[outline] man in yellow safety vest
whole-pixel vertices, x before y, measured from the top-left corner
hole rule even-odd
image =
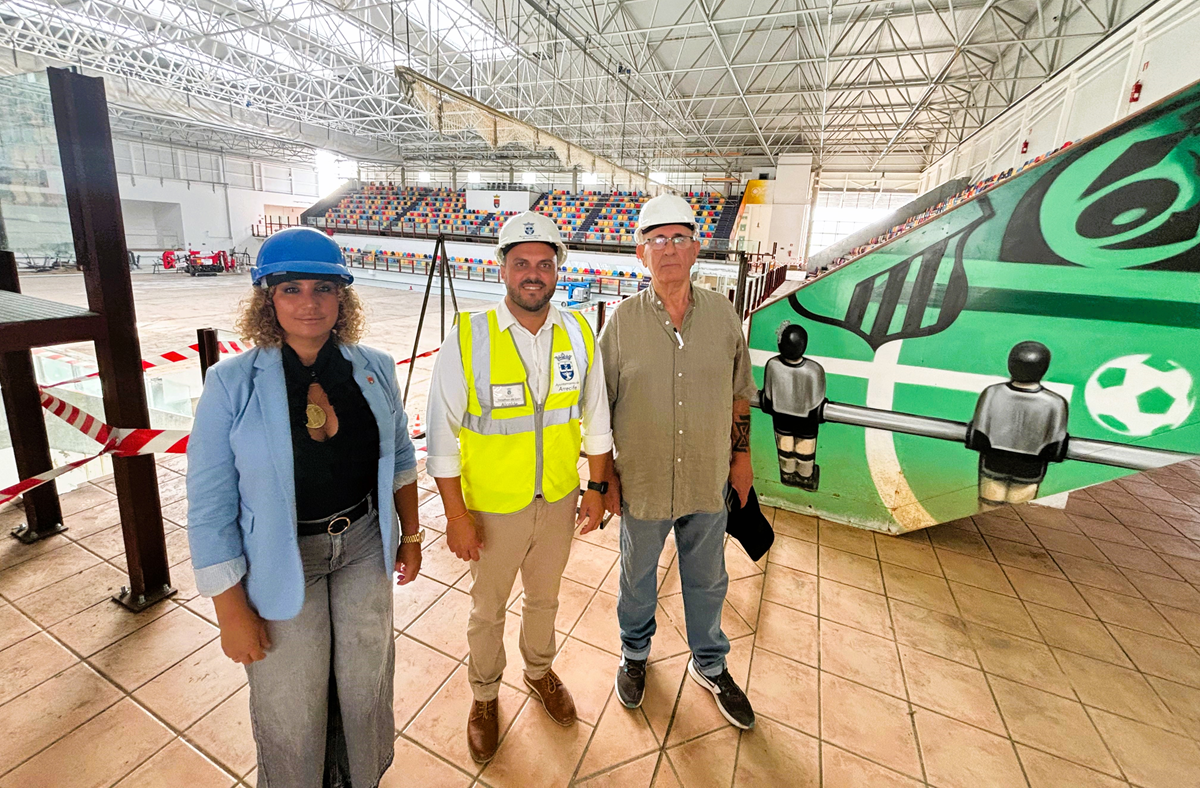
[[[550,303],[567,250],[553,219],[533,212],[513,216],[501,228],[497,256],[507,293],[503,301],[485,312],[459,314],[454,332],[445,339],[435,365],[429,393],[427,470],[441,491],[446,518],[446,545],[455,555],[470,562],[472,607],[467,629],[470,654],[468,677],[475,697],[467,725],[469,753],[476,762],[485,763],[495,754],[499,733],[497,700],[506,659],[503,641],[506,610],[518,569],[524,582],[520,646],[524,662],[524,679],[556,724],[570,726],[576,719],[573,699],[551,668],[556,649],[555,624],[561,578],[568,559],[576,523],[585,534],[600,525],[611,462],[612,441],[603,366],[593,331],[580,312],[560,312]],[[579,457],[581,445],[588,457],[590,481],[576,515],[580,484]]]

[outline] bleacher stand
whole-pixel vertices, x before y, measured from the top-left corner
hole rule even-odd
[[[649,285],[649,275],[636,271],[572,266],[564,265],[559,268],[560,286],[575,282],[587,283],[595,293],[635,293]],[[415,274],[427,274],[432,263],[432,255],[428,253],[405,252],[344,246],[343,250],[348,266]],[[489,255],[488,257],[470,257],[450,256],[451,274],[455,279],[500,282],[498,263]]]
[[[1057,148],[1024,162],[1020,167],[1012,168],[976,182],[966,189],[915,216],[909,218],[863,244],[852,249],[845,255],[831,262],[827,270],[833,270],[877,248],[913,228],[923,224],[933,218],[1023,172],[1026,168],[1039,164],[1048,157],[1058,153],[1072,145],[1072,141],[1067,141]]]
[[[335,228],[397,229],[401,231],[496,237],[503,223],[514,211],[468,211],[465,189],[417,187],[400,187],[392,183],[367,183],[361,191],[348,195],[326,213],[326,223]],[[639,191],[607,191],[587,190],[575,193],[564,190],[556,190],[540,195],[531,209],[554,218],[566,238],[573,241],[633,244],[638,211],[649,195]],[[701,242],[707,245],[717,236],[717,224],[727,203],[722,195],[709,192],[693,192],[686,195],[697,214],[697,229]]]
[[[401,223],[404,228],[433,233],[440,232],[459,235],[471,234],[488,216],[490,212],[470,211],[466,208],[465,191],[441,188],[433,191],[417,206],[408,212]]]
[[[716,237],[716,233],[718,221],[725,207],[726,201],[723,195],[710,192],[690,192],[685,196],[697,216],[697,233],[702,244],[706,245]]]
[[[601,209],[593,224],[587,228],[586,240],[596,242],[633,244],[637,220],[637,215],[641,205],[648,197],[647,193],[617,191],[612,194]]]
[[[503,211],[492,214],[478,234],[484,236],[498,236],[501,227],[506,220],[517,213],[517,211]]]
[[[420,187],[399,187],[391,183],[369,183],[360,191],[348,195],[326,213],[325,219],[336,227],[341,224],[355,225],[360,221],[376,223],[383,227],[391,227],[395,222],[397,217],[412,200],[431,190]]]
[[[619,191],[612,194],[601,209],[593,224],[587,228],[585,240],[604,243],[635,244],[634,232],[636,227],[638,213],[643,202],[649,197],[648,193]],[[696,214],[698,239],[706,245],[716,237],[717,222],[725,206],[725,196],[709,192],[689,192],[686,197]]]
[[[580,232],[589,213],[599,205],[603,204],[609,197],[608,193],[596,191],[584,191],[574,194],[564,190],[555,190],[546,194],[530,209],[547,215],[555,219],[561,231],[567,239],[574,240],[576,233]]]

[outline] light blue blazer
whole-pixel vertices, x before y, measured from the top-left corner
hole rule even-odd
[[[214,596],[243,580],[251,605],[266,619],[281,620],[296,617],[304,602],[305,586],[298,541],[292,441],[281,349],[258,348],[222,361],[209,369],[187,449],[188,535],[197,588],[204,596]],[[353,374],[376,420],[380,437],[378,472],[378,510],[384,548],[383,558],[389,578],[393,570],[399,538],[399,524],[391,491],[416,480],[416,458],[398,388],[394,360],[385,353],[361,345],[341,345],[341,353],[352,362]]]

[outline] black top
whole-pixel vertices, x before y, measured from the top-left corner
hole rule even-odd
[[[331,337],[321,350],[311,368],[304,366],[292,348],[285,343],[282,352],[291,426],[297,515],[298,520],[314,520],[324,518],[354,505],[376,490],[380,444],[378,425],[362,392],[353,378],[353,368]],[[313,440],[306,425],[309,385],[320,383],[338,419],[338,429],[335,435],[324,441]]]

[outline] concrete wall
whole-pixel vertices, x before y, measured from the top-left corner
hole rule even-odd
[[[1076,141],[1112,124],[1195,81],[1200,80],[1200,60],[1195,43],[1200,40],[1200,4],[1192,0],[1159,0],[1100,44],[1022,99],[924,170],[921,179],[922,192],[957,176],[973,181],[1018,165],[1069,140]],[[1135,103],[1128,101],[1134,83],[1142,83],[1141,99]],[[1021,147],[1028,141],[1028,151],[1021,154]]]
[[[255,252],[259,244],[252,238],[251,229],[267,213],[278,214],[281,208],[307,208],[318,200],[316,170],[311,166],[236,157],[203,150],[117,138],[113,146],[129,246],[136,249],[164,248],[173,245],[169,236],[180,236],[176,244],[198,249],[239,248]],[[169,217],[175,211],[180,215],[182,227]]]
[[[198,249],[245,248],[258,249],[250,229],[264,214],[267,205],[305,208],[313,201],[312,197],[253,189],[237,188],[225,185],[122,174],[118,176],[123,212],[126,216],[128,242],[131,248],[151,249],[164,248],[169,244],[165,237],[159,244],[149,242],[151,233],[168,234],[163,225],[157,223],[157,218],[177,211],[181,221],[179,244]],[[154,205],[155,219],[148,218],[146,204]]]
[[[127,245],[133,251],[148,249],[153,250],[179,247],[185,238],[183,224],[181,204],[173,202],[160,202],[144,200],[125,199],[121,201]]]
[[[752,252],[774,253],[780,263],[795,263],[803,257],[812,210],[811,203],[813,178],[811,154],[781,156],[777,167],[757,174],[774,175],[770,180],[755,179],[748,184],[747,197],[743,205],[741,218],[733,233],[742,248]]]
[[[782,263],[795,263],[803,257],[811,214],[812,180],[812,155],[780,155],[772,195],[772,207],[767,250],[774,245],[776,249],[776,259]]]
[[[467,210],[492,212],[505,211],[527,211],[539,194],[527,191],[494,191],[474,189],[468,189],[465,193]],[[498,195],[499,206],[495,206],[495,199]]]

